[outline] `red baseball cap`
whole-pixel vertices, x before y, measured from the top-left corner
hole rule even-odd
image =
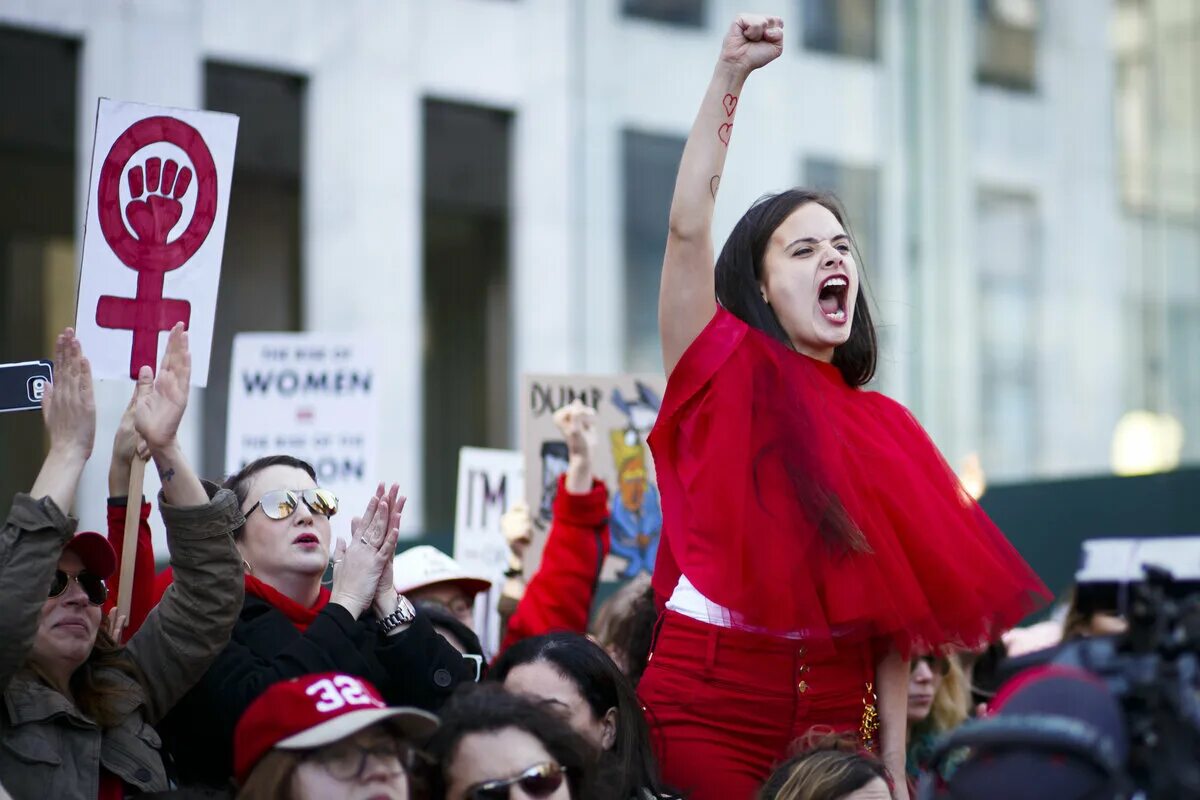
[[[90,531],[84,531],[76,534],[63,548],[64,552],[71,551],[78,555],[87,571],[103,579],[107,579],[115,572],[117,565],[117,555],[106,537],[99,533]]]
[[[376,688],[366,680],[342,673],[323,673],[304,676],[273,684],[247,708],[237,724],[234,739],[234,775],[239,784],[244,783],[254,766],[270,749],[303,750],[315,748],[338,741],[384,720],[390,721],[405,738],[417,739],[429,736],[439,726],[438,718],[429,712],[407,707],[388,707]]]

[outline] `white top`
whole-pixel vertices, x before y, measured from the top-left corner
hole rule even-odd
[[[666,605],[666,609],[701,622],[725,628],[734,628],[791,639],[805,639],[803,632],[775,632],[742,624],[735,612],[711,601],[705,596],[690,582],[686,576],[682,574]]]
[[[669,610],[698,621],[726,628],[733,628],[733,614],[730,610],[712,602],[699,591],[686,576],[682,575],[665,607]]]

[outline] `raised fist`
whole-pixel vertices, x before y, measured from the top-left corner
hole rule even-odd
[[[746,14],[737,17],[731,25],[722,45],[721,60],[734,66],[748,73],[767,64],[779,56],[783,49],[783,21],[780,17]]]
[[[192,178],[191,170],[186,166],[180,169],[174,160],[167,159],[165,165],[157,156],[146,159],[145,167],[136,166],[127,174],[131,200],[126,207],[126,214],[131,228],[140,241],[165,244],[169,233],[179,221],[183,210],[180,200],[187,190]]]

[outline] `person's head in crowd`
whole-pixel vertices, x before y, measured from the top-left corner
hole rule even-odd
[[[235,533],[235,541],[244,561],[247,573],[301,604],[310,605],[315,602],[320,588],[320,581],[329,563],[332,540],[330,517],[337,511],[337,498],[333,493],[318,487],[315,470],[309,463],[289,455],[274,455],[255,460],[225,481],[224,486],[234,491],[246,520],[244,526]]]
[[[912,660],[910,670],[909,699],[909,721],[914,728],[939,733],[952,729],[964,722],[969,713],[969,695],[964,673],[956,653],[942,656],[919,656]],[[918,700],[914,704],[914,692],[918,692]],[[933,690],[931,695],[927,692],[931,686]]]
[[[422,545],[404,551],[396,556],[393,561],[394,579],[397,591],[409,598],[414,603],[424,602],[440,604],[451,611],[464,625],[474,629],[474,601],[477,594],[488,590],[491,586],[491,581],[483,577],[468,573],[454,559],[432,546]]]
[[[389,708],[373,685],[360,678],[335,672],[303,676],[272,685],[249,706],[237,724],[234,740],[234,772],[240,789],[238,800],[316,800],[335,797],[350,800],[409,800],[414,786],[414,742],[422,741],[437,728],[437,718],[428,712],[407,708]]]
[[[840,736],[825,736],[808,740],[802,744],[800,753],[777,767],[758,794],[758,800],[892,800],[888,774],[881,761],[870,752],[859,749],[856,742]]]
[[[104,627],[101,607],[109,595],[105,582],[117,568],[117,557],[107,538],[97,532],[80,532],[71,538],[62,550],[43,605],[33,643],[28,658],[28,666],[45,682],[67,697],[73,697],[76,705],[103,727],[116,719],[114,707],[116,689],[97,679],[98,670],[114,667],[128,673],[127,661],[120,657],[121,649]]]
[[[477,675],[477,679],[481,679],[486,667],[485,657],[481,643],[476,633],[469,627],[464,624],[447,608],[440,604],[427,601],[421,601],[415,604],[417,609],[428,618],[437,632],[466,658],[474,663],[473,669]]]
[[[979,800],[1102,800],[1128,797],[1128,779],[1123,768],[1131,749],[1122,707],[1102,679],[1080,669],[1058,665],[1044,665],[1024,671],[1002,686],[996,697],[992,715],[960,728],[939,746],[947,759],[958,753],[966,755],[947,779],[935,779],[932,775],[924,777],[921,797]]]
[[[629,797],[649,792],[653,797],[663,794],[642,708],[631,684],[604,650],[586,637],[575,633],[555,633],[522,640],[503,653],[490,670],[489,679],[500,682],[510,691],[539,699],[562,716],[600,752],[600,768],[617,786],[614,796]]]
[[[736,223],[715,263],[715,289],[718,303],[741,320],[799,352],[821,360],[830,360],[850,386],[863,386],[874,374],[877,357],[877,338],[863,288],[861,269],[840,202],[831,194],[803,189],[793,189],[761,198]]]
[[[425,749],[437,764],[430,772],[431,797],[435,800],[491,800],[496,797],[544,800],[587,800],[597,796],[594,770],[595,750],[559,716],[531,698],[514,694],[493,683],[462,687],[442,710],[442,724]]]
[[[653,589],[649,576],[644,573],[622,585],[599,609],[593,629],[595,639],[606,651],[635,687],[639,681],[646,667],[650,652],[654,628],[657,618]]]

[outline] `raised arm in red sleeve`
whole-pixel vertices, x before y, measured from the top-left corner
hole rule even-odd
[[[500,650],[504,650],[522,639],[555,631],[586,632],[592,602],[603,562],[609,551],[610,539],[608,524],[608,492],[602,481],[594,480],[590,493],[574,496],[566,492],[564,476],[559,478],[550,531],[539,568],[530,581],[509,623]]]
[[[140,511],[138,529],[138,539],[134,567],[134,580],[128,621],[122,635],[122,643],[127,642],[139,629],[152,608],[156,605],[155,588],[155,561],[149,522],[150,504],[143,500]],[[127,501],[126,497],[110,497],[108,501],[108,539],[119,557],[122,552]],[[109,596],[103,607],[105,613],[116,607],[120,585],[120,569],[108,580]]]

